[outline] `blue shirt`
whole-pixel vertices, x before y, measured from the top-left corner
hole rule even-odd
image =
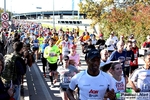
[[[40,45],[41,51],[41,53],[44,53],[44,49],[50,44],[44,43]]]
[[[123,66],[124,68],[124,63],[126,58],[126,51],[122,51],[122,53],[117,52],[119,51],[113,51],[115,52],[111,52],[113,53],[111,54],[109,59],[107,60],[110,61],[116,61],[120,59],[122,59],[122,62],[120,63],[123,63],[122,67]]]

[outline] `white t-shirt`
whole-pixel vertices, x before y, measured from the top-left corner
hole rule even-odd
[[[115,89],[114,87],[115,93],[120,92],[120,93],[125,92],[125,88],[126,84],[125,82],[125,78],[122,76],[120,81],[118,81],[114,78],[112,78],[115,86],[114,85]]]
[[[112,81],[112,77],[106,73],[102,71],[101,70],[98,76],[91,76],[87,73],[87,69],[86,71],[83,71],[77,74],[72,78],[70,83],[69,85],[70,89],[74,90],[76,87],[77,85],[79,88],[79,99],[84,100],[103,100],[105,94],[108,87],[109,86],[110,91],[113,87],[114,86]]]
[[[62,54],[64,55],[68,55],[69,54],[68,51],[70,51],[71,43],[70,41],[63,41],[61,42],[62,48]]]
[[[92,44],[95,45],[97,41],[96,39],[92,39]]]
[[[140,88],[141,90],[141,92],[149,92],[150,90],[150,70],[147,70],[142,67],[143,68],[140,68],[136,69],[130,77],[131,81],[137,81],[137,88]]]

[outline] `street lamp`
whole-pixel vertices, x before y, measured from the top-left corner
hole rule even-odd
[[[55,5],[54,0],[53,1],[53,29],[55,26],[55,22],[54,11],[54,3]]]
[[[6,0],[4,0],[4,13],[6,13]]]
[[[42,9],[42,7],[36,7],[36,9]],[[36,12],[36,20],[37,18],[37,10]]]

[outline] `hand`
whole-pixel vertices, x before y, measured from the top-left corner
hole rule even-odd
[[[13,88],[9,88],[7,92],[11,98],[14,94],[13,91]]]
[[[136,64],[136,60],[134,60],[133,63]]]
[[[114,100],[115,98],[115,93],[113,88],[112,90],[111,90],[108,92],[106,92],[105,97],[111,99],[109,100]]]
[[[140,92],[142,90],[140,88],[136,88],[135,91],[136,92]]]

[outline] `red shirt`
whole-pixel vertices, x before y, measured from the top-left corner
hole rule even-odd
[[[142,46],[145,48],[147,48],[147,45],[149,48],[150,44],[150,42],[144,42]],[[149,46],[148,46],[148,45],[149,45]]]
[[[136,63],[130,62],[130,66],[132,67],[133,66],[138,66],[138,54],[139,48],[137,46],[136,48],[132,48],[132,50],[134,53],[134,59]]]

